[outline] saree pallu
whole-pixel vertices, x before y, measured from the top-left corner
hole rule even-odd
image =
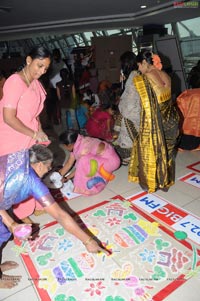
[[[138,76],[134,78],[134,83],[141,99],[141,107],[140,126],[138,138],[134,142],[130,161],[128,178],[130,182],[138,182],[142,188],[150,193],[154,192],[158,189],[167,189],[174,184],[175,178],[175,146],[179,131],[179,116],[175,107],[170,98],[170,93],[164,94],[158,99],[148,79],[144,76]]]

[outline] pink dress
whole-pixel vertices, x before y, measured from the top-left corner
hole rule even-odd
[[[120,166],[120,160],[117,154],[112,146],[108,143],[104,141],[105,147],[101,154],[97,154],[97,150],[99,145],[102,141],[96,138],[86,137],[79,135],[75,144],[72,155],[75,158],[76,162],[75,166],[76,168],[74,179],[74,192],[87,195],[91,195],[96,194],[103,190],[109,181],[115,177],[112,173],[115,170]]]
[[[113,119],[111,115],[107,112],[100,109],[97,109],[88,120],[86,124],[86,129],[88,134],[92,137],[101,138],[99,139],[108,140],[112,140],[112,135],[110,131],[108,131],[107,123],[109,119],[110,121],[111,119],[111,126],[112,128]]]
[[[6,81],[3,88],[3,97],[0,103],[0,142],[1,140],[0,149],[0,156],[6,155],[30,148],[36,142],[32,138],[28,136],[16,131],[5,123],[3,119],[3,107],[16,109],[17,117],[28,127],[37,132],[39,124],[37,118],[42,110],[44,101],[46,97],[46,93],[43,87],[38,80],[33,80],[30,86],[28,88],[27,86],[18,74],[12,74]],[[32,214],[35,209],[41,209],[40,203],[39,205],[34,198],[30,198],[14,208],[14,212],[20,219],[28,216]]]
[[[27,149],[31,147],[35,142],[32,138],[19,132],[18,132],[6,124],[3,119],[3,107],[16,109],[17,117],[28,127],[35,131],[39,130],[38,129],[38,122],[36,118],[38,117],[43,108],[43,104],[46,96],[46,92],[38,80],[33,80],[30,86],[28,88],[27,86],[18,74],[12,74],[6,81],[3,88],[3,97],[0,103],[0,139],[1,143],[0,150],[0,156],[16,152],[23,149]]]

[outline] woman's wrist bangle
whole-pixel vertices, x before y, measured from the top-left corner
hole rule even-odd
[[[90,244],[93,240],[93,239],[94,238],[90,237],[86,240],[87,241],[82,243],[86,246]]]
[[[37,134],[36,130],[35,132],[34,130],[34,134],[32,138],[35,140],[36,140]]]

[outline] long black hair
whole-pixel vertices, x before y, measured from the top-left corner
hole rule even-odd
[[[61,143],[66,145],[73,144],[76,142],[79,132],[74,130],[69,130],[64,132],[59,136],[59,140]]]
[[[129,74],[134,70],[136,70],[138,69],[137,65],[136,56],[133,52],[129,51],[127,51],[123,53],[120,57],[121,66],[121,70],[122,70],[126,78],[128,78]]]
[[[136,58],[137,63],[142,63],[143,60],[146,60],[147,63],[153,65],[152,54],[153,53],[148,50],[141,50],[143,51],[139,52]]]

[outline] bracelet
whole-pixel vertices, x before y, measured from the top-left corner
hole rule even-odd
[[[37,134],[36,130],[35,132],[34,130],[34,134],[32,138],[35,140],[36,140]]]
[[[92,242],[93,238],[91,237],[89,237],[84,244],[84,242],[82,243],[86,246]]]

